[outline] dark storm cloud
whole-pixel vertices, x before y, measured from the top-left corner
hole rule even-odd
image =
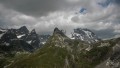
[[[66,0],[0,0],[0,4],[1,3],[6,7],[12,9],[16,11],[18,11],[25,14],[29,15],[38,16],[46,15],[50,13],[51,12],[62,10],[68,10],[66,9],[76,5],[80,4],[80,2],[73,3],[75,2],[72,3]]]
[[[29,15],[43,15],[49,13],[47,12],[51,12],[57,10],[58,10],[59,6],[59,5],[61,2],[64,3],[63,1],[65,0],[0,0],[1,3],[4,4],[5,7],[13,9],[17,11],[22,12]]]
[[[75,6],[80,8],[80,5],[87,7],[85,6],[89,5],[90,1],[84,0],[85,1],[79,0],[0,0],[0,4],[1,2],[5,7],[10,8],[16,11],[18,11],[25,14],[30,15],[37,16],[46,15],[50,13],[50,12],[59,11],[66,11],[64,10],[75,8]]]

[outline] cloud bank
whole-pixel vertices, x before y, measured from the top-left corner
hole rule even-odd
[[[99,37],[104,38],[108,38],[115,37],[120,35],[120,16],[119,11],[120,13],[120,0],[0,0],[0,27],[9,28],[18,28],[21,26],[26,25],[30,30],[34,28],[35,28],[38,33],[42,34],[47,33],[45,34],[51,33],[55,27],[66,30],[68,35],[72,32],[74,28],[87,28],[93,30]]]

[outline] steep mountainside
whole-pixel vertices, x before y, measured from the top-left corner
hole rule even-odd
[[[92,44],[92,48],[90,50],[86,50],[86,48],[88,48],[90,44],[87,43],[79,40],[73,40],[67,37],[62,31],[57,28],[55,28],[53,34],[42,48],[36,51],[32,54],[27,56],[22,57],[24,58],[14,60],[14,62],[10,64],[10,65],[6,67],[9,68],[93,68],[97,65],[101,63],[107,59],[111,56],[110,53],[111,55],[112,47],[119,41],[120,41],[120,40],[109,40],[102,41]]]
[[[40,41],[38,35],[35,30],[34,28],[31,32],[21,37],[20,39],[22,39],[27,42],[27,43],[31,45],[36,49],[40,47]]]
[[[13,47],[13,50],[17,50],[18,52],[18,50],[22,51],[26,51],[30,52],[34,50],[34,49],[39,47],[39,42],[40,42],[38,37],[37,36],[36,32],[32,33],[34,32],[29,33],[29,30],[25,27],[27,26],[22,26],[21,28],[17,29],[3,29],[5,30],[1,29],[0,32],[1,32],[0,37],[1,35],[0,40],[0,44],[1,48],[2,48],[6,47],[4,48],[8,47],[7,48],[15,46],[14,47],[18,49],[14,49]],[[31,42],[32,43],[29,43],[29,39]]]

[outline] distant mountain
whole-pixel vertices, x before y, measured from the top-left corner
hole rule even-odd
[[[21,35],[19,36],[22,36],[18,39],[23,39],[25,41],[29,44],[33,46],[35,49],[40,47],[40,41],[38,35],[35,30],[34,28],[30,33]]]
[[[29,31],[26,26],[22,26],[22,27],[18,29],[18,33],[21,34],[25,34],[29,33]]]
[[[40,44],[39,46],[40,41],[37,34],[36,33],[35,29],[33,30],[29,33],[29,31],[26,26],[23,26],[18,29],[12,29],[14,28],[10,29],[0,29],[0,45],[2,49],[8,51],[6,50],[10,51],[8,50],[19,52],[25,51],[30,52],[32,52],[34,49],[39,48]]]
[[[76,39],[90,43],[92,43],[100,41],[100,40],[91,30],[87,29],[78,28],[73,30],[75,31],[72,33],[72,35],[71,39]]]
[[[11,29],[7,29],[13,33],[15,33],[18,37],[18,35],[27,34],[29,33],[29,31],[26,26],[23,26],[18,29],[14,29],[13,28]]]

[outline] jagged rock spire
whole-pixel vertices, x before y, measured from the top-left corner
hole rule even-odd
[[[20,32],[29,33],[29,31],[26,26],[23,26],[19,28],[19,30]]]
[[[36,30],[34,28],[31,32],[31,34],[36,34]]]
[[[54,32],[60,32],[60,30],[56,27],[55,26]]]
[[[62,36],[66,36],[65,35],[62,31],[63,30],[59,30],[57,27],[54,29],[54,33],[52,34],[58,34]]]

